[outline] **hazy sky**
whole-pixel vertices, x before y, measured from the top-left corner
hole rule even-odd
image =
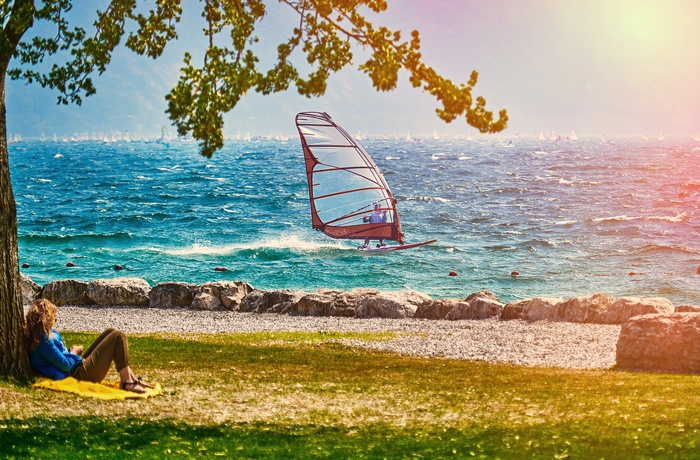
[[[472,70],[479,71],[479,81],[473,94],[484,96],[491,111],[508,110],[510,120],[506,135],[577,131],[579,135],[640,135],[694,136],[700,128],[700,0],[389,0],[389,9],[376,22],[401,31],[406,39],[414,28],[421,32],[424,61],[455,82],[466,82]],[[195,50],[199,28],[193,8],[201,8],[201,2],[185,2],[185,10],[194,13],[181,25],[181,41],[171,44],[163,58],[155,62],[120,50],[107,72],[96,80],[98,95],[85,99],[82,107],[55,106],[56,97],[48,89],[7,81],[8,133],[21,133],[25,138],[44,135],[114,130],[158,134],[162,125],[168,125],[164,96],[175,83],[183,52]],[[352,133],[362,130],[370,135],[411,132],[418,136],[437,131],[442,135],[475,133],[461,118],[447,125],[435,116],[436,100],[409,85],[407,73],[402,73],[398,90],[381,94],[373,90],[368,77],[352,68],[333,76],[325,97],[311,100],[289,92],[265,96],[247,95],[226,120],[225,133],[277,134],[284,133],[296,136],[293,118],[298,111],[317,110],[328,112]],[[258,30],[263,53],[275,50],[284,32],[295,25],[284,12],[285,5],[270,4],[268,26]]]

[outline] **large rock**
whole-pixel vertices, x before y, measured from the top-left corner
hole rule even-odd
[[[524,311],[524,307],[533,299],[524,299],[520,300],[512,301],[505,305],[501,313],[500,320],[508,320],[523,319]]]
[[[699,313],[700,311],[700,306],[690,305],[680,305],[675,307],[674,311],[677,313],[684,312],[694,312]]]
[[[42,288],[41,286],[31,280],[30,276],[20,273],[20,283],[22,299],[23,306],[30,305],[40,296]]]
[[[335,299],[334,295],[317,293],[306,294],[298,300],[295,304],[291,305],[289,309],[283,312],[296,316],[330,316],[331,308]]]
[[[446,315],[445,319],[450,320],[473,319],[485,319],[500,316],[504,306],[496,296],[487,291],[480,291],[469,295],[463,302],[458,302],[450,312]]]
[[[200,287],[210,289],[212,294],[218,298],[221,304],[222,308],[232,311],[238,311],[243,298],[254,290],[252,286],[242,281],[217,281],[219,282],[207,283]]]
[[[149,292],[149,306],[153,308],[161,308],[165,309],[172,308],[188,308],[193,303],[195,286],[187,283],[175,282],[168,282],[155,285]]]
[[[217,294],[213,288],[209,286],[204,286],[199,289],[199,292],[195,296],[192,302],[191,309],[200,310],[212,311],[221,309],[222,304]]]
[[[553,320],[556,315],[556,305],[563,300],[559,298],[534,298],[530,300],[523,305],[523,320],[528,321]]]
[[[306,293],[295,290],[281,290],[267,291],[255,289],[242,299],[239,308],[240,311],[262,313],[268,312],[273,313],[279,313],[299,301]]]
[[[700,313],[671,313],[669,314],[654,314],[635,316],[623,324],[621,330],[617,345],[616,360],[618,369],[633,370],[690,373],[696,374],[700,373]]]
[[[368,288],[358,288],[348,291],[325,289],[319,289],[316,294],[333,296],[333,300],[330,305],[329,315],[335,317],[354,317],[356,314],[356,308],[362,298],[378,294],[379,290]]]
[[[147,306],[149,302],[149,293],[151,289],[147,281],[139,278],[113,278],[111,279],[100,279],[90,282],[87,287],[87,295],[96,305],[105,306]]]
[[[408,318],[413,317],[419,305],[431,298],[426,295],[413,291],[399,291],[401,292],[383,293],[363,297],[359,302],[355,311],[357,317],[402,318]]]
[[[599,316],[599,322],[605,324],[622,324],[631,318],[635,316],[647,314],[667,314],[675,312],[673,305],[667,298],[656,297],[652,298],[646,297],[622,297],[616,301],[603,313]]]
[[[615,298],[609,295],[600,293],[596,293],[591,295],[578,297],[572,297],[557,304],[554,314],[554,319],[567,322],[586,323],[597,323],[601,318],[615,302]]]
[[[444,298],[442,299],[429,299],[418,306],[414,315],[414,318],[420,318],[436,320],[441,320],[445,318],[460,300],[455,298]]]
[[[65,305],[90,305],[94,303],[87,295],[88,283],[67,279],[69,280],[58,280],[50,282],[43,286],[41,297],[46,299],[58,306]]]

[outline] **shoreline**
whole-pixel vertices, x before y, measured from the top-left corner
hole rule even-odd
[[[431,358],[459,359],[528,366],[539,366],[575,369],[608,369],[615,365],[617,341],[620,333],[621,325],[561,322],[557,321],[534,321],[489,319],[439,320],[412,318],[396,319],[295,316],[272,313],[259,313],[232,311],[203,311],[176,308],[172,309],[127,307],[79,306],[62,305],[59,310],[57,327],[61,330],[80,332],[100,332],[108,327],[117,327],[128,334],[151,333],[212,333],[287,332],[303,331],[310,332],[396,332],[396,338],[383,341],[364,341],[356,339],[343,339],[339,341],[346,345]]]

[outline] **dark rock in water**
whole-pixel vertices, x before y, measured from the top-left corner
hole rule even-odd
[[[23,263],[22,266],[22,268],[29,268],[30,266],[31,265],[27,263]]]
[[[512,271],[511,274],[511,276],[518,276],[521,274],[517,271]]]
[[[228,271],[228,268],[224,267],[215,267],[214,270],[215,271],[219,272]]]
[[[68,262],[67,264],[66,262],[66,267],[73,267],[75,266],[73,262]]]
[[[700,264],[697,269],[697,272],[695,273],[700,274]]]
[[[633,370],[689,373],[700,374],[700,314],[694,313],[672,313],[670,314],[652,314],[637,316],[623,323],[617,345],[616,360],[618,369]]]
[[[450,271],[448,275],[449,276],[453,277],[457,276],[457,272],[455,271]]]
[[[115,265],[114,266],[114,270],[117,271],[121,270],[124,268],[121,265],[117,264]]]

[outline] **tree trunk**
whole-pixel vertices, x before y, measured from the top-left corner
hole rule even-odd
[[[24,317],[21,292],[18,256],[18,228],[15,202],[10,177],[7,137],[5,94],[5,80],[9,57],[0,56],[0,374],[8,375],[17,377],[30,374],[30,367],[24,341],[22,335],[22,326]]]

